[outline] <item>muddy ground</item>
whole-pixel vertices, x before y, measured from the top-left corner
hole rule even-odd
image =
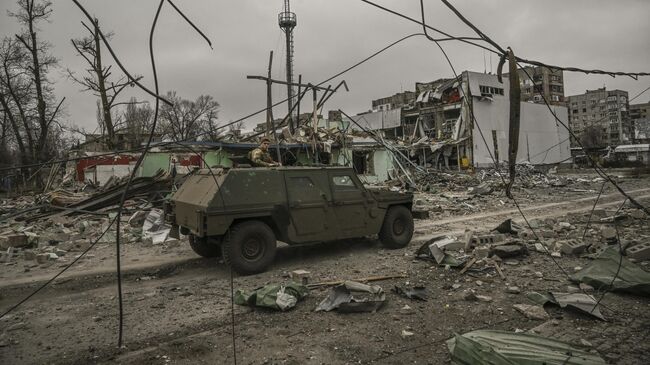
[[[386,251],[373,237],[304,247],[282,246],[272,267],[266,273],[244,277],[233,275],[219,260],[199,258],[184,241],[147,247],[131,243],[123,246],[124,348],[117,348],[118,331],[114,244],[99,244],[85,258],[45,289],[0,320],[0,364],[78,364],[93,363],[160,364],[234,363],[234,353],[239,364],[306,364],[399,363],[444,364],[450,361],[445,339],[476,329],[531,330],[543,335],[579,344],[598,352],[609,364],[650,364],[650,299],[608,292],[601,301],[606,322],[575,312],[549,307],[550,320],[530,320],[513,308],[513,304],[528,303],[525,292],[566,291],[570,282],[549,255],[532,251],[529,255],[505,260],[501,265],[506,280],[490,271],[447,269],[415,258],[414,252],[426,239],[443,234],[460,235],[467,228],[479,231],[491,229],[506,218],[522,219],[511,202],[501,192],[466,201],[472,208],[442,209],[436,207],[439,193],[417,196],[431,213],[431,219],[416,221],[416,234],[408,248]],[[334,312],[314,312],[314,308],[327,296],[328,288],[314,290],[291,311],[281,312],[231,305],[231,289],[252,289],[266,284],[287,281],[287,273],[297,269],[309,270],[311,282],[400,274],[408,277],[377,282],[387,293],[387,302],[375,313],[342,314]],[[575,217],[589,212],[602,183],[592,182],[575,187],[541,187],[515,191],[527,217],[539,221],[570,222],[581,233],[586,224]],[[32,292],[71,259],[64,257],[62,261],[43,266],[19,260],[0,266],[0,311],[4,312]],[[629,219],[621,225],[621,240],[649,241],[650,221],[645,217]],[[620,181],[624,188],[646,205],[650,204],[650,178],[630,178]],[[430,296],[426,302],[403,298],[390,291],[395,285],[405,286],[424,285]],[[596,208],[612,213],[624,199],[608,185]],[[565,255],[555,260],[569,274],[589,264],[591,259]],[[466,301],[468,291],[491,297],[491,301]],[[604,224],[594,223],[588,236],[599,241],[598,231]],[[518,286],[522,292],[513,295],[505,291],[510,286]],[[649,271],[648,261],[640,264]],[[405,338],[403,330],[414,334]]]

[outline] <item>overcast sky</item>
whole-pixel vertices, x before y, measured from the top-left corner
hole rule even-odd
[[[167,3],[163,7],[154,42],[161,91],[176,90],[181,97],[193,99],[202,94],[212,95],[221,105],[220,120],[226,122],[263,108],[267,102],[263,81],[247,80],[245,75],[265,75],[270,49],[275,52],[273,78],[284,79],[284,35],[277,25],[277,14],[282,10],[283,0],[245,0],[229,1],[175,0],[175,4],[212,40],[214,50],[189,27]],[[650,72],[650,0],[606,0],[460,0],[451,2],[486,34],[502,45],[512,47],[517,55],[555,65],[633,72]],[[298,25],[295,31],[295,75],[302,74],[304,81],[317,83],[364,58],[403,36],[421,31],[421,27],[357,0],[292,0],[292,9],[297,15]],[[372,100],[406,90],[414,90],[415,82],[450,77],[452,72],[436,45],[419,36],[404,42],[331,83],[346,79],[351,92],[341,91],[331,98],[324,110],[341,108],[349,114],[370,109]],[[158,0],[80,0],[90,13],[98,17],[103,31],[114,31],[112,46],[130,72],[145,76],[143,82],[153,90],[153,84],[148,49],[149,30],[158,4]],[[56,0],[50,23],[41,24],[42,36],[53,45],[53,53],[60,61],[60,67],[83,72],[85,62],[74,53],[69,39],[83,35],[82,12],[69,0]],[[59,98],[65,96],[69,122],[91,130],[96,127],[95,98],[64,77],[61,69],[51,72]],[[629,91],[630,98],[650,86],[650,76],[638,79],[565,73],[565,95],[572,95],[603,86]],[[442,43],[458,71],[495,71],[498,60],[478,48],[458,42]],[[439,1],[426,0],[427,23],[457,36],[476,36]],[[415,18],[420,18],[419,0],[376,0],[380,4]],[[6,11],[16,9],[14,0],[1,0],[0,35],[12,35],[17,29],[14,19],[6,16]],[[274,101],[286,97],[286,87],[274,86]],[[247,121],[248,127],[264,120],[264,114]],[[650,98],[649,91],[633,103],[647,102]],[[286,107],[277,107],[274,112],[277,117],[286,112]],[[146,97],[133,89],[129,93],[142,98]]]

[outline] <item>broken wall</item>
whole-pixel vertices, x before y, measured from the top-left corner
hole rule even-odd
[[[366,151],[369,157],[368,166],[369,166],[368,170],[364,173],[357,172],[360,179],[363,183],[371,184],[384,182],[390,180],[389,171],[394,169],[392,157],[390,153],[384,148],[378,148]],[[333,161],[342,166],[351,166],[353,159],[353,149],[347,148],[343,148],[333,157]]]

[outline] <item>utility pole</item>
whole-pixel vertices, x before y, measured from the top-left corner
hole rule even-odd
[[[279,161],[281,159],[279,147],[279,141],[277,137],[276,128],[274,121],[273,122],[272,105],[273,105],[271,92],[273,83],[284,84],[289,86],[308,87],[314,89],[314,97],[315,99],[317,90],[329,91],[330,88],[317,87],[310,84],[290,83],[284,81],[271,79],[271,74],[273,51],[270,52],[269,65],[267,71],[267,76],[259,76],[247,75],[247,79],[253,79],[265,81],[267,90],[267,103],[266,126],[265,134],[268,138],[272,136],[276,143],[278,157]],[[292,109],[288,112],[291,113]],[[291,126],[291,120],[289,125]]]
[[[268,138],[272,129],[275,137],[275,129],[273,125],[272,99],[272,86],[271,75],[273,56],[273,51],[271,50],[270,52],[268,68],[266,83],[267,85],[267,120],[266,131],[266,135]]]

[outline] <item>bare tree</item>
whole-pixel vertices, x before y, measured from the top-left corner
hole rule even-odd
[[[160,130],[164,138],[170,139],[176,141],[196,140],[200,137],[204,140],[217,140],[221,134],[221,130],[218,128],[217,121],[219,106],[218,102],[214,100],[212,96],[206,95],[201,95],[194,101],[183,99],[176,95],[176,92],[168,92],[166,98],[172,102],[172,106],[166,105],[162,105],[160,111]]]
[[[23,120],[26,134],[31,148],[34,152],[33,158],[40,162],[49,161],[53,146],[48,144],[52,140],[49,135],[52,124],[56,123],[56,119],[64,99],[57,103],[53,94],[53,84],[46,78],[50,68],[57,64],[57,60],[49,52],[50,44],[38,38],[38,24],[43,21],[47,21],[52,13],[52,5],[51,1],[17,0],[18,12],[9,12],[9,16],[15,18],[23,28],[20,33],[15,36],[24,50],[28,64],[17,76],[21,79],[27,78],[30,89],[31,99],[18,101],[15,97],[14,102],[21,105],[22,111],[18,110]],[[31,123],[27,119],[27,108],[34,106],[25,104],[35,104],[35,121],[33,131]]]
[[[113,117],[112,110],[116,106],[121,104],[116,101],[119,94],[128,86],[132,86],[135,84],[125,76],[120,76],[116,82],[110,81],[112,74],[111,65],[106,65],[102,60],[102,49],[99,31],[98,19],[94,19],[92,26],[89,26],[82,22],[82,24],[87,30],[89,34],[85,37],[71,40],[73,46],[79,55],[82,56],[89,66],[84,76],[78,77],[75,73],[68,69],[68,76],[73,80],[84,87],[84,91],[90,91],[99,98],[98,106],[99,110],[98,117],[98,121],[102,129],[102,135],[105,131],[107,148],[114,149],[117,142],[115,136],[116,128],[116,124]],[[137,77],[138,81],[142,77]]]
[[[133,96],[127,104],[122,117],[124,124],[124,129],[128,132],[129,138],[132,139],[131,143],[135,146],[144,143],[146,137],[150,132],[154,112],[148,103],[138,102]]]
[[[239,121],[241,122],[233,123],[228,125],[229,132],[239,131],[242,130],[245,125],[245,122],[243,121]]]
[[[16,39],[5,37],[0,46],[0,61],[1,65],[0,78],[0,104],[3,114],[3,124],[9,123],[13,132],[22,164],[28,164],[36,158],[34,130],[32,110],[33,106],[31,92],[32,81],[26,76],[25,53]]]

